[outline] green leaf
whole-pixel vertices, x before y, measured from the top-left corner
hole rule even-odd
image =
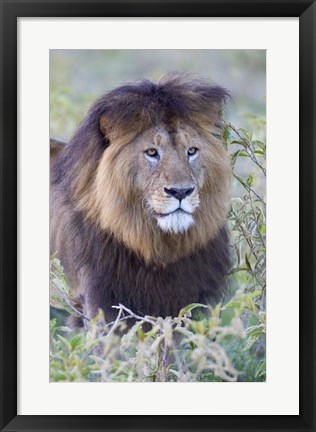
[[[241,305],[242,304],[241,301],[232,301],[230,302],[224,306],[222,307],[222,311],[232,308],[239,308]]]
[[[231,274],[242,271],[246,271],[249,270],[245,267],[237,267],[233,269],[232,269],[230,273]]]
[[[226,142],[230,137],[230,131],[228,126],[227,125],[224,129],[223,134],[223,138]]]
[[[72,349],[72,347],[70,343],[67,339],[62,336],[58,334],[57,336],[63,343],[68,350],[69,351],[73,350]]]
[[[181,309],[178,316],[181,317],[190,312],[194,309],[199,307],[203,308],[207,308],[207,306],[203,304],[197,303],[192,303]]]
[[[266,360],[261,360],[258,365],[255,374],[255,378],[262,378],[266,376]]]
[[[67,380],[67,376],[63,373],[57,373],[52,375],[52,381],[65,381]]]
[[[253,336],[253,335],[257,336],[258,335],[265,334],[266,330],[265,325],[261,324],[257,325],[255,325],[251,326],[246,329],[246,332],[248,336]]]
[[[259,229],[262,234],[266,234],[266,225],[264,224],[260,224],[259,227]]]
[[[73,349],[79,345],[82,341],[82,335],[80,334],[76,334],[78,335],[73,336],[70,341],[70,344],[72,348]]]
[[[251,140],[251,144],[254,146],[258,146],[263,152],[262,154],[264,153],[266,148],[266,144],[261,141],[257,140],[253,140],[252,142]],[[260,149],[255,149],[258,150]]]
[[[252,270],[252,268],[250,263],[249,260],[247,253],[245,255],[245,260],[247,267],[251,272]]]
[[[243,128],[239,128],[238,131],[238,132],[242,132],[248,141],[251,141],[252,137],[252,134],[247,130]]]
[[[246,181],[246,184],[250,187],[252,187],[254,178],[254,173],[250,173]]]
[[[259,155],[263,155],[266,153],[264,151],[260,149],[256,149],[254,152],[255,154]]]
[[[239,150],[237,151],[232,154],[231,155],[231,162],[232,166],[234,166],[238,156],[241,151],[242,150]]]

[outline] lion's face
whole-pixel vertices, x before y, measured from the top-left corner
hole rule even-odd
[[[179,125],[173,128],[161,125],[143,133],[133,144],[137,166],[135,180],[135,185],[142,197],[139,204],[143,206],[148,217],[154,218],[159,228],[166,232],[180,233],[188,230],[195,222],[195,213],[200,204],[200,192],[203,186],[205,176],[206,144],[193,128]]]
[[[100,228],[110,231],[127,246],[145,258],[146,261],[169,262],[189,253],[196,247],[200,247],[216,234],[223,224],[227,210],[229,183],[229,161],[221,140],[214,136],[212,130],[198,129],[183,123],[179,122],[173,127],[161,124],[146,130],[128,142],[114,139],[104,151],[97,165],[91,188],[80,202],[81,209],[85,210],[90,218],[96,220]]]

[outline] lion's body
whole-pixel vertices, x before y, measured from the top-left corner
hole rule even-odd
[[[70,282],[73,295],[81,305],[86,316],[93,317],[101,307],[107,320],[112,320],[115,314],[111,306],[121,303],[138,313],[163,316],[176,315],[182,307],[193,302],[206,302],[220,297],[229,264],[228,241],[225,225],[230,177],[228,159],[220,139],[220,109],[227,93],[223,89],[195,81],[173,78],[156,85],[146,82],[119,88],[102,97],[92,108],[70,143],[54,159],[51,196],[51,252],[57,252]]]

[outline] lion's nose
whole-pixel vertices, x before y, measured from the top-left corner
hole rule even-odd
[[[186,197],[192,194],[193,190],[194,192],[194,187],[190,188],[181,189],[173,188],[168,188],[164,187],[164,191],[169,195],[173,197],[174,197],[180,201]]]

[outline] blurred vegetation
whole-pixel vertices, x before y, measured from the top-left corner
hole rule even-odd
[[[188,73],[203,77],[230,90],[232,99],[228,106],[226,115],[234,125],[248,128],[252,125],[243,117],[243,113],[251,113],[265,119],[265,81],[266,77],[265,68],[266,56],[265,50],[50,50],[50,136],[62,140],[68,141],[89,107],[98,97],[119,85],[128,82],[146,78],[155,81],[159,80],[164,74],[172,72]]]
[[[231,208],[228,214],[228,221],[234,265],[227,279],[227,291],[224,301],[214,307],[205,306],[206,315],[198,312],[204,306],[195,304],[186,306],[176,318],[146,317],[137,316],[123,305],[113,305],[119,311],[114,323],[105,323],[101,312],[89,324],[90,330],[83,332],[72,332],[65,324],[65,318],[70,314],[76,316],[81,314],[71,307],[69,287],[60,262],[53,256],[51,262],[51,282],[55,289],[53,301],[63,309],[52,308],[50,351],[50,381],[149,381],[266,381],[266,361],[265,344],[266,322],[265,304],[266,288],[266,229],[265,178],[266,174],[265,115],[265,55],[264,51],[232,50],[215,51],[185,50],[85,51],[53,50],[50,55],[51,67],[51,137],[68,140],[90,104],[101,94],[123,82],[145,77],[156,79],[168,71],[192,72],[212,78],[216,83],[226,86],[233,94],[234,99],[225,115],[224,143],[231,157],[233,175]],[[119,335],[131,318],[136,321],[135,325],[123,335]],[[144,330],[143,323],[150,323],[152,330]]]

